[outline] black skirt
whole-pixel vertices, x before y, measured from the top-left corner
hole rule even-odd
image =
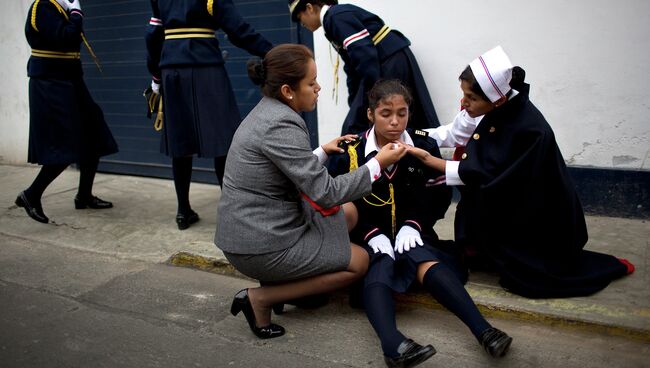
[[[103,113],[99,106],[94,102],[82,78],[68,79],[54,79],[30,78],[29,85],[30,125],[29,139],[28,162],[44,165],[77,163],[114,153],[118,151],[117,145],[104,119]]]
[[[424,245],[413,248],[408,251],[401,254],[395,252],[395,261],[390,256],[380,253],[374,253],[370,248],[366,248],[370,255],[370,264],[368,272],[364,280],[364,285],[367,286],[378,283],[383,284],[391,288],[395,292],[402,293],[406,292],[417,276],[417,265],[430,261],[443,263],[452,270],[463,284],[467,281],[468,274],[461,266],[460,260],[453,250],[453,241],[436,241],[423,237]],[[432,246],[431,243],[435,243],[437,247]]]
[[[171,157],[180,157],[194,155],[201,157],[212,158],[226,155],[230,146],[234,134],[241,121],[241,119],[229,78],[223,65],[211,65],[213,66],[167,68],[162,69],[162,79],[164,119],[161,146],[161,152]]]
[[[380,67],[381,73],[381,79],[398,79],[409,88],[413,96],[413,101],[410,107],[410,117],[408,125],[409,128],[417,129],[434,128],[440,126],[439,121],[426,84],[414,55],[409,48],[405,48],[392,55],[382,62]],[[359,90],[350,106],[350,110],[345,119],[342,129],[342,134],[351,133],[360,133],[366,131],[369,127],[369,122],[367,116],[367,110],[368,106],[367,95],[364,85],[360,83]]]

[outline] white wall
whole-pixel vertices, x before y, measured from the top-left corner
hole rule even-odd
[[[26,64],[30,54],[30,49],[25,40],[24,31],[26,17],[31,1],[27,0],[13,0],[3,2],[3,8],[0,14],[0,82],[2,86],[0,93],[0,163],[25,163],[27,158],[28,134],[29,130],[28,95],[28,79],[26,75]]]
[[[518,1],[496,0],[436,1],[414,0],[355,0],[340,3],[353,3],[377,14],[390,26],[403,32],[412,41],[412,49],[419,62],[440,119],[444,123],[449,122],[458,110],[461,94],[457,77],[465,66],[476,56],[499,44],[503,46],[514,64],[522,66],[527,72],[526,81],[531,84],[531,99],[542,112],[553,128],[565,159],[569,165],[650,170],[650,94],[647,90],[650,85],[650,4],[647,0],[625,0],[618,2],[599,0],[573,0]],[[318,105],[320,142],[325,142],[336,136],[347,111],[345,73],[340,69],[338,106],[331,99],[333,69],[326,40],[320,29],[315,36],[315,51],[322,90]]]
[[[650,170],[650,93],[646,91],[650,84],[650,2],[643,0],[625,0],[618,2],[599,0],[553,0],[539,1],[475,0],[455,1],[399,0],[356,0],[351,2],[378,14],[393,28],[401,30],[412,42],[412,50],[418,59],[440,118],[444,122],[448,122],[458,110],[460,95],[457,78],[462,69],[476,56],[498,44],[502,45],[514,63],[525,67],[531,88],[531,98],[553,127],[565,158],[570,165]],[[13,0],[6,2],[0,15],[0,78],[3,87],[0,91],[0,163],[26,163],[28,134],[28,113],[26,64],[30,51],[24,37],[24,24],[30,0]],[[331,99],[332,69],[327,42],[320,29],[315,35],[315,49],[322,91],[319,103],[319,127],[320,141],[325,142],[337,135],[347,110],[345,75],[340,69],[338,106]]]

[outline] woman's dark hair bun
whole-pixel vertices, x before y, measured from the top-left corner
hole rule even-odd
[[[247,70],[249,78],[252,82],[256,85],[262,86],[265,82],[266,78],[266,75],[263,64],[262,59],[258,58],[252,58],[247,61]]]

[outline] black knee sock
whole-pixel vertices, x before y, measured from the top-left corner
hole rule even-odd
[[[41,198],[46,188],[67,168],[68,164],[63,164],[61,165],[43,165],[37,176],[29,188],[25,190],[25,194],[27,197],[29,202],[34,206],[41,206]]]
[[[450,269],[443,264],[438,263],[428,269],[424,276],[423,285],[432,295],[437,301],[463,321],[475,336],[478,338],[480,333],[491,326],[483,317],[471,298],[458,278]]]
[[[220,156],[222,157],[218,157],[214,158],[214,165],[215,173],[217,177],[219,184],[222,188],[223,184],[223,178],[225,170],[226,156]]]
[[[392,291],[388,286],[381,284],[372,284],[364,288],[363,295],[366,314],[372,326],[379,337],[384,355],[394,358],[398,356],[397,349],[401,342],[407,338],[397,329],[395,315],[395,308]]]
[[[178,204],[178,213],[183,214],[188,214],[191,209],[189,198],[189,194],[192,171],[192,157],[179,157],[177,158],[173,158],[172,165],[174,181]]]
[[[93,184],[99,160],[98,158],[90,160],[79,163],[80,174],[78,191],[77,194],[77,198],[84,199],[90,199],[92,196],[92,192]]]

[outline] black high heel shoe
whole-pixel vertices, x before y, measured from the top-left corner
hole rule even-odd
[[[504,356],[507,352],[513,340],[513,339],[504,332],[496,328],[490,327],[481,333],[479,340],[480,343],[486,351],[489,354],[493,357],[500,357]]]
[[[75,209],[84,209],[88,208],[95,209],[106,209],[114,207],[111,202],[105,201],[95,196],[91,196],[91,197],[87,199],[83,199],[79,197],[75,197],[74,201],[75,205]]]
[[[234,317],[242,310],[251,330],[258,338],[265,339],[279,337],[285,334],[285,330],[282,326],[272,323],[267,326],[261,327],[257,327],[254,312],[248,296],[248,289],[241,289],[235,296],[231,308],[231,313]]]

